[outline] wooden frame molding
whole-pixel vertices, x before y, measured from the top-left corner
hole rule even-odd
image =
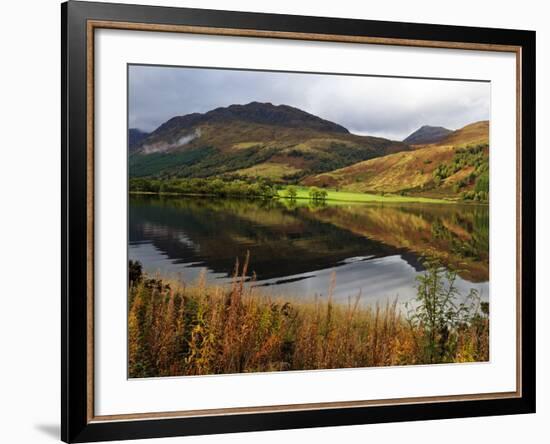
[[[99,28],[138,31],[184,33],[191,34],[225,36],[265,38],[343,43],[370,44],[396,46],[419,47],[504,52],[520,52],[521,47],[514,45],[488,44],[476,43],[407,39],[328,34],[276,31],[268,31],[252,29],[224,28],[201,26],[175,25],[94,20],[88,20],[88,27],[90,31]]]
[[[94,308],[93,262],[94,204],[94,159],[94,30],[99,29],[114,29],[156,32],[189,33],[193,34],[261,38],[271,38],[364,44],[386,45],[506,52],[510,52],[516,54],[516,72],[521,72],[521,46],[485,44],[363,37],[343,36],[235,29],[174,25],[168,25],[88,20],[87,25],[87,93],[88,115],[87,124],[88,142],[87,146],[88,160],[88,268],[89,278],[87,299],[88,303],[88,400],[88,422],[185,417],[190,417],[247,413],[289,412],[303,410],[315,410],[348,407],[352,408],[361,407],[419,403],[433,403],[451,401],[482,400],[521,397],[521,341],[518,333],[516,343],[517,362],[516,375],[516,391],[485,394],[401,398],[384,400],[371,400],[265,406],[259,407],[250,407],[141,413],[95,416],[94,411],[94,322],[93,318]],[[521,113],[519,105],[521,101],[521,77],[517,75],[516,82],[517,105],[516,114],[516,146],[517,158],[521,160]],[[518,282],[521,282],[521,237],[518,235],[517,264]],[[521,168],[517,167],[517,195],[521,197]],[[518,204],[517,211],[517,231],[520,232],[521,208]],[[516,307],[521,307],[521,288],[518,283]],[[521,334],[521,314],[518,309],[516,331]]]

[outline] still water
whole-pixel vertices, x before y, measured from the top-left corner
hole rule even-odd
[[[326,297],[333,274],[336,280],[334,291],[335,300],[346,302],[360,293],[362,303],[384,302],[398,298],[401,303],[411,299],[416,295],[416,276],[423,271],[422,255],[435,254],[448,266],[460,271],[456,284],[463,295],[476,288],[486,301],[489,295],[489,216],[487,206],[442,204],[410,204],[404,205],[344,204],[315,207],[304,205],[291,205],[287,202],[216,199],[201,197],[168,198],[131,196],[129,206],[129,259],[140,261],[148,273],[175,276],[187,282],[195,281],[203,269],[209,284],[226,284],[230,282],[237,257],[241,260],[250,252],[249,277],[255,276],[253,284],[276,296],[309,297]]]

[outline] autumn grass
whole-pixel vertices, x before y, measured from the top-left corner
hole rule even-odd
[[[488,318],[478,313],[457,326],[436,331],[402,312],[395,301],[382,305],[362,306],[359,294],[345,305],[333,302],[334,276],[326,300],[314,299],[302,302],[271,298],[245,280],[249,261],[245,261],[241,270],[237,262],[231,287],[208,285],[203,274],[196,282],[189,285],[182,281],[151,279],[142,274],[139,264],[131,264],[129,298],[129,376],[133,378],[322,369],[420,364],[446,362],[488,361]],[[444,340],[446,353],[433,353]]]

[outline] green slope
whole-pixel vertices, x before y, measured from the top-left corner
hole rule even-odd
[[[353,135],[341,126],[291,107],[254,103],[247,105],[217,109],[205,114],[194,114],[171,119],[145,138],[129,158],[130,177],[156,176],[161,177],[207,177],[224,175],[239,176],[248,178],[265,177],[285,183],[296,182],[308,176],[344,167],[362,161],[393,153],[411,149],[406,144],[381,138]]]

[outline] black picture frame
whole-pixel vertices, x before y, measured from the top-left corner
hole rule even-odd
[[[528,31],[420,24],[253,13],[70,1],[61,5],[62,102],[62,163],[61,167],[62,203],[62,310],[61,439],[66,442],[83,442],[301,428],[498,415],[535,413],[535,132],[535,32]],[[89,415],[89,392],[88,377],[91,371],[87,357],[88,350],[90,313],[87,302],[88,280],[88,217],[87,146],[89,136],[87,132],[87,24],[88,20],[99,20],[170,25],[180,25],[340,36],[366,36],[375,38],[474,43],[490,45],[513,45],[521,48],[521,148],[521,258],[521,294],[520,365],[521,396],[511,398],[450,401],[275,412],[110,421],[94,421]]]

